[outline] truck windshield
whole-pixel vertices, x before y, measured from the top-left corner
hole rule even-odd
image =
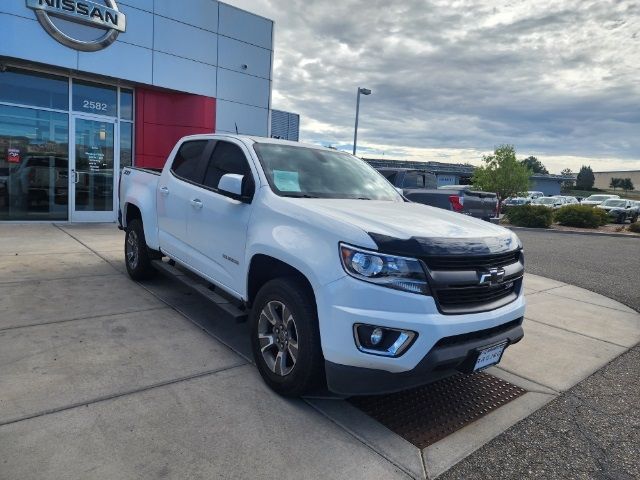
[[[346,153],[311,148],[269,143],[255,143],[254,147],[272,190],[278,195],[282,196],[308,198],[332,198],[394,201],[401,202],[402,198],[394,188],[375,170],[363,161]]]

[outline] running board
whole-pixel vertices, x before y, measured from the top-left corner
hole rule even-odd
[[[241,309],[219,294],[213,291],[205,284],[191,277],[175,266],[161,260],[152,260],[153,267],[161,273],[178,281],[196,292],[206,299],[213,303],[219,308],[229,315],[238,323],[247,321],[248,317],[247,312]]]

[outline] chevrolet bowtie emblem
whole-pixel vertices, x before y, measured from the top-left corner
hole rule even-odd
[[[482,273],[480,276],[479,285],[495,285],[501,283],[504,279],[505,273],[504,269],[500,268],[491,268],[486,272]]]

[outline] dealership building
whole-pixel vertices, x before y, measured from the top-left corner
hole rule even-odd
[[[3,34],[0,44],[0,220],[113,221],[116,217],[118,175],[122,166],[161,167],[175,142],[186,134],[224,132],[269,136],[271,132],[271,103],[273,52],[273,21],[213,0],[1,0],[0,5],[0,30]],[[279,130],[298,134],[296,120],[277,114]]]

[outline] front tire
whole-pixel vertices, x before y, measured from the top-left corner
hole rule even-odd
[[[142,223],[140,219],[134,219],[128,222],[125,238],[125,261],[128,274],[132,279],[137,281],[151,278],[155,275],[156,271],[151,265],[152,253],[147,246]]]
[[[300,282],[293,278],[279,278],[268,282],[261,288],[256,297],[250,314],[252,347],[255,362],[263,379],[271,389],[284,396],[300,396],[322,386],[324,361],[321,349],[316,306],[312,293],[305,288],[300,288]]]

